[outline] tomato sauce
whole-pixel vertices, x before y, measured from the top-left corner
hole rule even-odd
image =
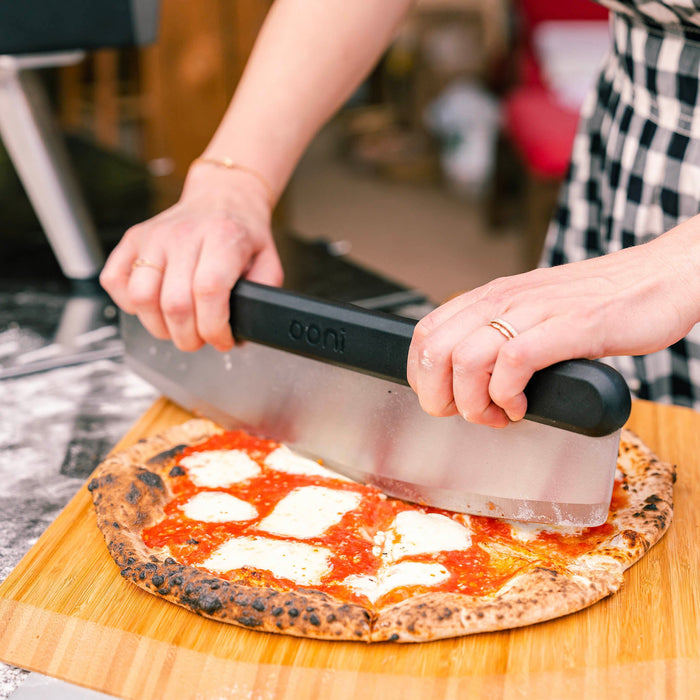
[[[185,449],[179,459],[199,452],[211,450],[243,450],[261,466],[261,474],[225,488],[210,489],[197,486],[187,475],[173,476],[169,481],[174,497],[165,507],[165,516],[161,522],[143,531],[143,541],[151,548],[168,548],[174,558],[184,564],[199,566],[221,545],[231,538],[256,535],[278,540],[301,541],[294,538],[265,533],[257,529],[259,522],[270,514],[279,501],[295,489],[306,486],[321,486],[360,493],[363,498],[357,508],[345,514],[342,519],[319,536],[301,540],[309,544],[327,548],[332,552],[329,560],[330,572],[314,588],[343,599],[367,605],[367,598],[340,583],[350,575],[375,575],[381,565],[382,541],[375,541],[377,532],[388,530],[399,512],[417,507],[387,497],[375,488],[337,478],[306,474],[290,474],[265,467],[264,459],[278,447],[280,443],[251,436],[241,431],[232,431],[211,438],[203,444]],[[465,551],[444,551],[407,557],[410,561],[442,564],[450,573],[450,578],[437,585],[400,587],[392,590],[376,603],[383,605],[399,602],[409,596],[430,591],[450,592],[482,597],[494,593],[517,574],[535,566],[565,567],[567,561],[591,549],[614,533],[614,527],[610,522],[570,534],[566,529],[542,529],[526,543],[514,538],[509,522],[488,517],[467,516],[425,506],[422,511],[443,514],[469,527],[472,545]],[[229,494],[253,505],[258,513],[254,519],[237,522],[211,523],[191,520],[184,516],[182,508],[195,494],[211,490]],[[275,588],[298,587],[294,582],[277,578],[269,571],[245,569],[216,575],[226,579]],[[611,504],[612,513],[624,506],[628,499],[623,481],[617,480],[614,487]]]

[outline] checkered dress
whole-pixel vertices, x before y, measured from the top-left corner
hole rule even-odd
[[[612,47],[603,64],[597,83],[585,102],[573,148],[571,165],[547,237],[541,264],[550,266],[597,256],[646,242],[700,212],[700,0],[679,0],[673,3],[603,0],[611,10]],[[640,398],[700,408],[700,323],[686,337],[667,349],[646,356],[609,358],[609,362],[624,375],[633,393]]]

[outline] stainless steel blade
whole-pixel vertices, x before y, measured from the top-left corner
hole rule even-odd
[[[322,460],[325,465],[359,481],[374,484],[390,495],[451,510],[519,520],[577,526],[594,526],[606,521],[613,486],[620,431],[599,439],[524,420],[499,430],[471,424],[459,417],[437,418],[426,415],[410,387],[251,342],[239,343],[231,352],[222,354],[207,346],[194,353],[179,352],[170,342],[154,340],[134,317],[124,317],[122,325],[129,366],[176,402],[229,428],[237,427],[284,442],[296,450]]]

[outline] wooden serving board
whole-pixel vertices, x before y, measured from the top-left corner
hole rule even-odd
[[[250,631],[207,620],[147,593],[122,579],[97,529],[89,493],[84,486],[0,588],[0,660],[125,698],[317,698],[337,700],[360,698],[444,699],[483,698],[680,698],[697,697],[700,674],[700,415],[688,410],[636,402],[630,424],[661,458],[678,464],[675,519],[666,537],[626,574],[622,591],[583,611],[526,628],[422,644],[375,644],[314,641]],[[142,417],[117,448],[189,418],[189,414],[162,398]]]

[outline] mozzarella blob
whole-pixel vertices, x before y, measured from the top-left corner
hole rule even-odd
[[[290,580],[302,585],[319,584],[322,578],[330,569],[329,563],[331,552],[325,548],[304,543],[270,539],[262,537],[251,536],[230,539],[213,552],[201,565],[214,572],[221,573],[242,568],[250,568],[269,571],[276,577]]]
[[[204,488],[226,488],[232,485],[257,476],[261,473],[261,468],[254,460],[241,450],[213,450],[211,451],[194,453],[182,459],[179,464],[187,469],[189,477],[195,485]]]
[[[396,517],[385,537],[382,555],[385,559],[392,562],[408,556],[441,551],[458,551],[468,549],[471,545],[471,533],[468,528],[446,516],[435,513],[425,513],[421,511],[402,511]]]
[[[271,452],[265,459],[265,465],[274,470],[290,474],[306,475],[337,479],[348,481],[346,478],[320,465],[319,463],[295,453],[287,447],[283,445]]]
[[[343,583],[357,593],[365,596],[373,603],[396,588],[414,586],[434,586],[450,578],[450,573],[443,565],[436,563],[429,563],[404,561],[381,568],[376,576],[364,575],[352,575],[346,578]]]
[[[276,505],[273,511],[258,524],[258,529],[273,534],[306,539],[319,536],[342,519],[345,514],[358,506],[361,501],[361,495],[356,492],[333,489],[317,486],[299,487],[291,492]]]
[[[506,521],[510,525],[512,536],[516,539],[523,543],[528,543],[537,538],[542,534],[556,534],[558,533],[570,535],[578,535],[582,533],[582,528],[547,526],[537,523],[513,521]]]
[[[257,517],[258,513],[254,506],[227,493],[204,491],[196,494],[185,503],[181,508],[187,518],[205,522],[214,522],[218,523],[225,522],[251,520]]]

